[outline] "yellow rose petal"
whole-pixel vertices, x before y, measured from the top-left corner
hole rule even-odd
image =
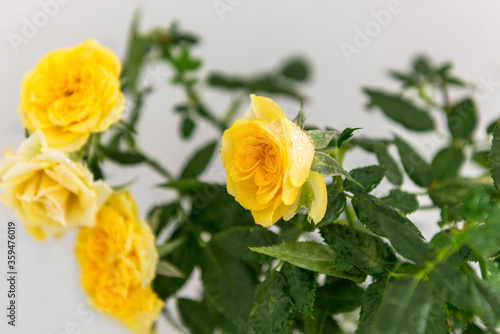
[[[118,58],[106,47],[93,40],[88,40],[73,47],[55,50],[47,54],[36,64],[35,68],[24,76],[21,86],[20,103],[18,111],[23,126],[31,132],[41,130],[45,136],[48,146],[68,152],[76,151],[83,146],[91,133],[104,131],[119,120],[124,108],[124,99],[119,80],[121,68]]]
[[[310,139],[305,132],[302,131],[296,124],[285,118],[282,121],[283,130],[286,140],[288,159],[288,167],[290,171],[290,180],[293,185],[297,187],[301,186],[305,181],[309,175],[310,168],[314,157],[314,147]]]
[[[251,101],[251,105],[244,117],[249,120],[256,119],[263,119],[263,120],[279,122],[283,118],[285,118],[285,115],[283,111],[272,99],[266,97],[253,95],[250,95]]]
[[[308,214],[310,215],[315,224],[319,223],[323,218],[326,212],[327,206],[327,191],[325,182],[323,176],[315,171],[311,171],[309,177],[308,182],[312,189],[314,194],[314,199],[311,205],[311,209]]]
[[[110,188],[102,182],[94,182],[91,173],[82,166],[71,161],[63,152],[47,147],[43,134],[38,130],[24,142],[16,153],[8,150],[4,153],[0,162],[0,188],[2,192],[1,200],[7,205],[13,208],[18,218],[33,236],[38,240],[48,235],[55,237],[61,236],[67,229],[82,226],[92,226],[95,221],[95,215],[111,192]]]
[[[292,217],[296,211],[289,208],[297,202],[301,188],[309,176],[314,153],[314,148],[310,139],[305,132],[292,122],[286,118],[281,108],[269,98],[251,95],[252,103],[245,117],[234,122],[232,126],[223,133],[220,154],[226,173],[228,193],[232,195],[243,207],[251,211],[256,223],[266,227],[273,224],[284,215]]]

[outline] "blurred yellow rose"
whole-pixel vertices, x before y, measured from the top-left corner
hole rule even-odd
[[[52,148],[48,148],[42,133],[38,131],[33,134],[14,152],[7,148],[4,152],[0,164],[0,200],[8,206],[13,208],[18,218],[35,239],[44,239],[46,235],[59,236],[67,229],[82,226],[94,226],[96,213],[111,193],[111,189],[101,181],[94,182],[92,175],[85,167],[72,161],[62,152]]]
[[[105,314],[115,317],[123,323],[134,333],[149,333],[152,325],[163,307],[163,303],[152,290],[151,283],[155,275],[158,258],[154,242],[154,237],[145,221],[137,219],[136,204],[128,192],[112,194],[97,215],[95,228],[83,228],[77,233],[75,248],[75,254],[80,267],[82,287],[88,296],[91,304],[94,308]]]
[[[107,48],[92,40],[88,40],[78,45],[70,48],[54,50],[43,57],[37,64],[33,70],[25,75],[21,87],[19,114],[23,125],[31,132],[41,130],[45,135],[48,145],[68,152],[75,151],[82,147],[91,133],[104,131],[120,119],[124,106],[124,98],[120,88],[119,78],[121,70],[121,64],[115,55]]]
[[[315,151],[311,139],[294,123],[287,118],[281,108],[269,98],[251,95],[251,105],[244,117],[234,122],[231,128],[227,129],[223,135],[220,154],[226,171],[228,192],[244,207],[252,212],[255,222],[265,227],[272,225],[282,217],[287,220],[292,218],[300,207],[299,198],[299,193],[306,183],[310,196],[314,196],[309,214],[315,223],[319,222],[325,214],[327,201],[326,188],[323,177],[319,174],[310,170]]]

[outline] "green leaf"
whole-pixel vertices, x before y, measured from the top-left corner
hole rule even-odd
[[[426,187],[430,186],[433,181],[432,171],[428,163],[405,141],[397,136],[395,138],[395,143],[398,149],[401,161],[405,170],[412,181],[417,185],[422,187]]]
[[[179,290],[185,283],[200,258],[200,250],[197,240],[191,236],[186,236],[186,240],[183,247],[179,247],[169,253],[163,258],[174,265],[184,274],[184,278],[174,277],[167,277],[159,275],[154,278],[153,285],[154,290],[160,298],[164,300]],[[173,238],[180,237],[174,234]]]
[[[493,260],[487,260],[487,268],[490,274],[493,278],[494,279],[489,280],[489,282],[493,288],[498,292],[496,293],[500,293],[500,264],[497,262]]]
[[[141,163],[145,160],[143,155],[139,154],[141,153],[128,152],[114,151],[106,150],[105,153],[107,158],[116,162],[120,164],[129,165],[137,164]]]
[[[314,318],[306,317],[296,318],[294,319],[301,333],[308,334],[345,334],[340,328],[335,320],[329,315],[322,311],[315,308],[313,315]]]
[[[257,248],[250,248],[252,251],[278,258],[298,267],[309,270],[332,276],[344,278],[360,282],[364,281],[364,275],[357,273],[353,273],[337,269],[334,262],[335,256],[334,252],[326,245],[313,242],[293,242],[284,244]]]
[[[286,280],[280,272],[272,271],[262,283],[256,288],[254,302],[249,319],[249,325],[256,334],[266,334],[281,333],[286,334],[291,333],[293,325],[291,309],[292,305],[290,299],[284,291]]]
[[[491,208],[488,213],[488,217],[484,220],[484,224],[470,226],[461,234],[456,236],[457,242],[464,242],[472,248],[475,252],[481,256],[488,257],[493,255],[500,251],[500,246],[498,242],[500,238],[500,205],[497,204]]]
[[[182,271],[170,262],[163,260],[161,260],[157,262],[156,273],[158,275],[169,277],[185,278],[185,277]]]
[[[427,322],[433,299],[432,290],[428,282],[411,277],[403,277],[405,278],[393,279],[390,280],[383,298],[376,318],[371,329],[372,333],[377,334],[397,334],[405,332],[416,334],[423,334],[426,332]],[[386,320],[391,318],[391,322]]]
[[[475,128],[477,124],[477,108],[474,102],[471,98],[467,98],[463,100],[452,106],[448,114],[447,113],[448,121],[448,126],[449,130],[453,137],[453,138],[457,138],[471,140]]]
[[[438,187],[434,188],[429,191],[429,195],[432,200],[434,204],[441,208],[458,206],[462,203],[467,195],[475,186],[469,183],[457,180]]]
[[[306,81],[309,77],[310,68],[306,60],[302,58],[292,58],[287,61],[284,65],[281,71],[284,76],[289,79],[296,81],[302,82]]]
[[[172,252],[182,245],[186,240],[184,240],[186,239],[181,237],[181,238],[174,239],[156,247],[157,253],[158,253],[158,257],[161,258]]]
[[[433,174],[436,181],[440,182],[456,178],[464,160],[464,154],[462,149],[454,147],[447,147],[438,152],[434,158],[431,164],[431,169]]]
[[[145,39],[139,35],[139,14],[137,11],[134,16],[129,34],[125,59],[123,65],[121,76],[124,80],[125,84],[121,86],[123,90],[130,89],[134,92],[136,92],[141,70],[144,63],[145,59],[151,48],[150,43]]]
[[[488,125],[487,130],[486,129],[487,134],[492,134],[494,132],[495,128],[500,121],[498,118],[497,120],[495,120]]]
[[[363,188],[361,188],[349,180],[344,180],[344,189],[354,193],[361,192],[371,192],[382,180],[385,174],[385,172],[383,168],[377,165],[373,165],[371,166],[363,167],[352,170],[349,173],[357,182],[363,186]]]
[[[181,135],[183,139],[187,139],[191,137],[193,133],[196,126],[196,124],[191,117],[185,117],[182,119],[181,126]]]
[[[460,271],[447,263],[439,263],[434,266],[428,276],[429,280],[437,293],[441,295],[446,301],[455,305],[464,310],[469,310],[473,307],[473,303],[469,288],[469,281],[465,275]]]
[[[488,281],[479,279],[474,272],[469,271],[468,275],[474,306],[473,311],[484,321],[487,326],[496,327],[500,324],[500,294],[496,291],[494,287],[489,284]]]
[[[183,322],[189,329],[191,334],[213,334],[216,324],[214,317],[206,303],[184,298],[178,298],[177,301],[179,311]]]
[[[321,149],[327,147],[328,145],[335,135],[339,135],[337,131],[311,130],[310,130],[306,131],[307,135],[311,138],[313,145],[315,149]]]
[[[500,126],[497,125],[493,132],[493,137],[491,149],[488,157],[488,161],[490,168],[491,175],[494,181],[495,186],[498,190],[500,187]]]
[[[357,216],[362,223],[375,233],[388,238],[396,251],[408,259],[414,261],[418,265],[424,265],[430,258],[430,246],[423,240],[420,232],[411,221],[401,215],[392,208],[384,204],[376,197],[366,194],[356,194],[356,196],[352,201],[353,206]]]
[[[337,140],[337,147],[341,147],[343,143],[349,139],[353,136],[354,131],[361,129],[362,128],[347,128],[345,129],[344,129]]]
[[[485,168],[489,170],[490,168],[488,161],[488,156],[490,152],[489,150],[484,150],[486,151],[478,151],[474,153],[472,157],[472,161],[476,162],[476,163]]]
[[[463,334],[486,334],[486,332],[484,331],[475,324],[473,322],[464,332],[463,330]]]
[[[409,214],[416,211],[419,207],[419,203],[415,194],[411,194],[403,191],[399,189],[392,189],[387,197],[383,198],[382,200],[384,203],[397,209],[404,214]]]
[[[483,256],[490,256],[497,253],[500,249],[500,245],[498,245],[498,241],[500,238],[500,233],[498,230],[498,226],[491,226],[489,223],[480,225],[468,228],[463,237],[465,242],[471,247],[474,251]]]
[[[392,157],[388,152],[386,147],[376,147],[375,152],[377,159],[379,163],[385,170],[385,174],[387,178],[392,184],[399,185],[403,184],[403,176],[399,167]]]
[[[99,163],[98,159],[90,159],[92,160],[88,162],[87,167],[93,175],[94,181],[96,181],[100,180],[104,178],[104,175],[99,164]]]
[[[419,55],[421,56],[418,56],[414,59],[413,64],[414,71],[425,76],[426,75],[433,73],[432,66],[430,63],[430,60],[425,56]]]
[[[317,295],[316,300],[315,307],[328,314],[337,314],[354,311],[356,309],[361,305],[364,291],[361,287],[349,280],[341,279],[324,285],[318,288],[316,294]]]
[[[228,90],[243,90],[254,93],[262,93],[281,94],[292,97],[301,98],[302,94],[298,91],[294,82],[274,73],[261,75],[252,77],[245,77],[233,75],[228,75],[220,73],[210,73],[207,81],[210,86]]]
[[[203,253],[203,259],[201,263],[202,279],[205,293],[210,301],[225,317],[236,325],[242,320],[246,320],[251,311],[253,297],[256,287],[257,278],[246,264],[230,254],[221,250],[213,242],[205,246]]]
[[[259,247],[272,245],[280,243],[281,241],[278,235],[262,227],[240,227],[238,228],[233,228],[222,232],[215,235],[215,239],[224,250],[233,255],[244,260],[256,261],[261,263],[269,260],[270,258],[265,255],[253,252],[248,247]]]
[[[328,198],[327,207],[324,218],[317,224],[317,228],[328,224],[332,222],[338,218],[344,210],[346,206],[346,197],[344,193],[330,186],[327,188],[328,192]]]
[[[476,188],[469,193],[465,199],[460,211],[461,215],[469,222],[479,221],[483,221],[488,215],[491,206],[491,202],[489,197],[484,188]]]
[[[285,290],[286,293],[290,298],[294,307],[301,313],[310,317],[314,317],[312,313],[315,298],[316,286],[316,275],[314,272],[296,267],[286,262],[283,265],[280,271],[283,275],[286,281]]]
[[[219,185],[215,184],[210,186],[196,191],[192,199],[192,209],[188,220],[195,226],[213,234],[231,228],[244,226],[251,227],[255,227],[255,222],[250,212],[246,210],[228,193],[225,185]]]
[[[179,209],[179,204],[176,202],[168,204],[157,206],[152,208],[148,214],[148,221],[152,229],[157,237],[164,229],[166,227],[172,222],[176,220],[178,215]]]
[[[369,152],[375,153],[380,166],[382,166],[385,170],[387,179],[393,184],[397,185],[401,185],[403,182],[403,176],[400,169],[398,165],[389,153],[387,148],[388,142],[381,140],[376,140],[363,138],[361,139],[355,139],[351,140],[351,143],[360,147]]]
[[[289,221],[279,220],[276,224],[280,229],[280,236],[285,243],[290,242],[295,242],[300,236],[303,232],[304,225],[302,224],[303,220],[307,220],[306,215],[302,215],[298,213]],[[298,219],[301,223],[295,224]],[[313,223],[309,225],[315,225]]]
[[[348,172],[344,170],[342,166],[334,159],[330,156],[324,153],[320,152],[316,152],[311,166],[311,170],[315,171],[321,174],[326,177],[329,176],[334,176],[339,175],[344,177],[350,180],[359,185],[356,180],[354,180]]]
[[[356,334],[372,334],[371,328],[374,326],[374,322],[377,317],[378,311],[382,302],[387,284],[387,279],[381,279],[369,285],[364,294],[363,299],[360,315],[359,325]]]
[[[186,164],[184,167],[180,177],[182,179],[192,179],[198,177],[205,169],[208,165],[212,157],[217,146],[217,141],[215,140],[198,150]]]
[[[171,61],[177,70],[177,71],[181,73],[189,71],[193,71],[199,68],[202,64],[201,59],[198,59],[191,56],[190,52],[190,48],[187,46],[182,46],[180,52],[173,57],[172,57]]]
[[[387,286],[387,279],[381,279],[369,285],[364,294],[363,299],[363,303],[361,307],[361,312],[359,316],[359,325],[356,334],[371,334],[371,328],[373,324],[377,317],[377,314],[381,304],[384,297],[385,290]]]
[[[427,321],[425,334],[446,334],[450,333],[450,328],[447,317],[447,312],[446,305],[439,295],[433,294],[433,299],[431,304],[431,308],[429,311]]]
[[[429,131],[434,129],[434,122],[427,112],[417,107],[411,102],[397,95],[390,94],[380,91],[365,88],[364,91],[370,98],[370,105],[378,106],[388,117],[406,127],[407,129],[417,131]]]
[[[382,274],[393,269],[397,263],[397,259],[391,247],[380,239],[380,238],[344,225],[336,224],[332,224],[321,228],[321,234],[325,241],[340,259],[347,263],[351,263],[360,270],[370,275]]]

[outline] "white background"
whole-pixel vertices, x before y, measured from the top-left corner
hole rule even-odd
[[[387,8],[388,1],[379,0],[365,1],[339,0],[334,1],[262,0],[221,0],[233,9],[219,15],[212,0],[144,1],[122,0],[118,1],[70,0],[58,6],[57,13],[16,51],[8,40],[8,33],[21,34],[26,19],[31,22],[43,9],[37,1],[0,1],[0,150],[7,145],[17,147],[23,139],[23,130],[16,114],[20,82],[25,71],[33,67],[39,58],[52,49],[74,45],[88,38],[95,38],[123,57],[130,22],[135,9],[142,8],[142,29],[148,29],[157,25],[166,26],[176,19],[184,28],[202,35],[202,44],[196,51],[205,61],[203,74],[210,70],[247,74],[274,67],[286,56],[300,54],[309,58],[315,70],[313,79],[305,89],[309,99],[306,109],[311,123],[327,124],[336,128],[363,127],[359,134],[385,136],[403,132],[399,126],[385,120],[380,112],[366,113],[364,109],[365,99],[360,89],[364,85],[397,89],[384,73],[387,68],[406,69],[412,56],[423,51],[439,62],[453,60],[458,75],[479,86],[482,78],[500,82],[500,1],[431,0],[421,1],[400,0],[401,12],[392,16],[391,21],[348,63],[339,48],[341,42],[352,44],[356,28],[364,29],[373,19],[370,12]],[[40,243],[33,241],[19,224],[18,232],[19,266],[18,327],[6,326],[5,242],[0,238],[0,333],[46,334],[93,333],[127,333],[120,325],[88,310],[78,284],[78,273],[72,253],[73,233],[56,242],[51,240]],[[173,171],[178,171],[188,151],[218,134],[208,127],[201,128],[189,143],[180,142],[177,131],[178,119],[171,111],[172,106],[184,97],[179,90],[157,83],[155,96],[148,101],[145,114],[140,124],[139,144]],[[120,170],[107,165],[109,179],[116,184],[137,178],[132,190],[143,215],[152,204],[169,198],[172,194],[152,188],[161,179],[145,168]],[[498,87],[489,92],[480,86],[482,94],[478,102],[482,110],[481,129],[498,115],[500,100]],[[434,151],[433,137],[426,135],[414,135],[413,142],[425,156],[431,157]],[[433,212],[413,218],[427,237],[434,231],[436,216]],[[218,93],[204,95],[209,104],[222,113],[229,97]],[[372,157],[355,154],[346,162],[348,168],[375,162]],[[15,218],[10,210],[0,207],[0,234],[5,233],[7,220]],[[291,118],[299,108],[296,101],[277,99]],[[207,175],[219,178],[221,166],[216,160]],[[176,333],[168,325],[161,323],[160,333]],[[186,293],[196,297],[197,286],[195,283]],[[477,136],[485,135],[482,129]]]

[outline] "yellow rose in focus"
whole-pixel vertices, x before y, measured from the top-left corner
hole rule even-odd
[[[309,196],[313,196],[312,203],[309,214],[316,224],[324,217],[327,201],[326,185],[323,178],[320,174],[310,170],[315,152],[311,139],[294,123],[287,118],[281,108],[269,98],[251,95],[252,103],[244,118],[235,121],[231,128],[227,129],[222,137],[221,154],[222,161],[226,170],[227,184],[228,191],[242,206],[251,211],[256,223],[266,227],[273,224],[282,217],[287,220],[293,217],[299,208],[300,191],[306,189]]]
[[[92,132],[102,132],[120,119],[124,106],[124,98],[120,88],[119,78],[121,70],[121,65],[117,57],[107,48],[92,40],[88,40],[78,45],[70,48],[54,50],[43,57],[37,64],[33,70],[25,75],[21,87],[19,114],[23,125],[31,132],[42,130],[49,146],[69,152],[77,150],[82,147]]]
[[[128,192],[112,194],[106,203],[97,214],[95,228],[81,228],[77,235],[75,246],[75,254],[80,267],[82,286],[94,308],[103,313],[115,317],[123,323],[134,333],[150,333],[151,328],[164,304],[157,296],[151,288],[151,283],[155,275],[158,258],[154,241],[154,237],[145,221],[137,219],[136,206],[134,201]]]
[[[19,148],[16,152],[6,149],[3,154],[0,163],[0,188],[2,192],[0,199],[3,203],[14,209],[17,217],[36,240],[44,239],[46,235],[59,236],[67,229],[82,226],[93,226],[98,209],[102,206],[112,191],[103,181],[94,182],[91,172],[81,165],[72,161],[62,152],[52,148],[48,148],[42,133],[38,130],[28,138]]]

